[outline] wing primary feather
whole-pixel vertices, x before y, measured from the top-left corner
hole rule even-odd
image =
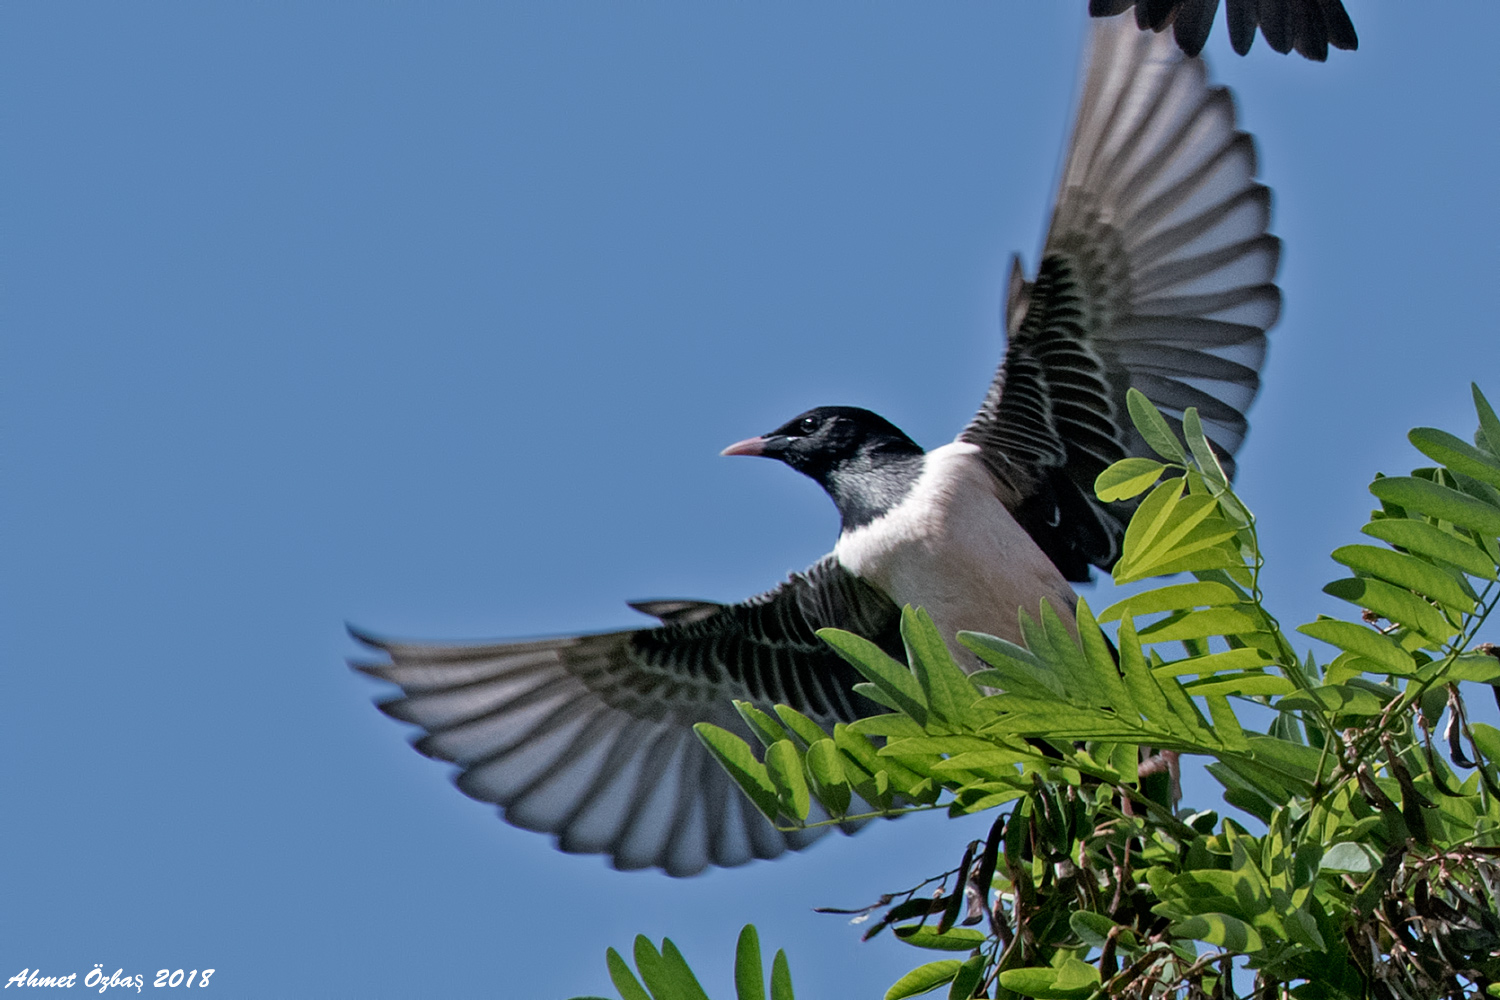
[[[1124,395],[1133,385],[1179,422],[1185,407],[1196,407],[1229,472],[1248,428],[1245,412],[1257,394],[1268,329],[1280,315],[1280,292],[1274,283],[1281,243],[1269,233],[1271,192],[1256,180],[1255,141],[1237,128],[1233,97],[1225,88],[1211,86],[1203,62],[1182,54],[1170,36],[1139,31],[1129,18],[1093,21],[1092,52],[1037,276],[1029,283],[1013,275],[1007,301],[1008,349],[978,412],[959,438],[977,445],[1012,513],[1068,580],[1087,580],[1092,567],[1112,567],[1132,505],[1100,503],[1093,495],[1093,481],[1108,464],[1130,455],[1151,454],[1128,418]],[[1163,29],[1182,5],[1158,0],[1135,4],[1137,19]],[[1179,23],[1179,33],[1201,48],[1206,22]],[[1232,32],[1242,5],[1230,3]]]

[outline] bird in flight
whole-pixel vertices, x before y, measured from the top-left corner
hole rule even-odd
[[[1313,61],[1326,61],[1329,46],[1345,50],[1358,49],[1358,36],[1341,0],[1227,0],[1226,20],[1232,46],[1240,56],[1249,53],[1258,27],[1274,51],[1285,54],[1293,50]],[[1134,7],[1138,28],[1160,32],[1170,26],[1180,47],[1190,55],[1198,55],[1206,42],[1219,5],[1218,0],[1088,0],[1091,17],[1112,17]]]
[[[459,767],[454,782],[467,796],[498,805],[506,822],[553,835],[562,851],[605,855],[619,869],[657,868],[678,877],[802,849],[829,829],[778,832],[735,788],[691,729],[702,720],[751,737],[731,701],[790,705],[827,728],[881,710],[851,690],[861,678],[815,635],[823,626],[852,630],[904,660],[898,628],[902,605],[924,606],[947,638],[964,628],[1019,640],[1018,610],[1035,615],[1044,599],[1068,622],[1076,601],[1070,585],[1114,564],[1130,509],[1097,501],[1091,484],[1110,462],[1149,451],[1128,420],[1124,394],[1133,385],[1170,416],[1195,406],[1229,473],[1247,428],[1245,412],[1257,392],[1268,328],[1277,320],[1279,240],[1269,234],[1270,192],[1257,181],[1254,141],[1237,128],[1231,94],[1208,84],[1203,62],[1183,55],[1166,35],[1139,32],[1129,17],[1094,22],[1086,77],[1039,268],[1029,281],[1013,258],[1006,309],[1008,348],[979,411],[953,442],[927,452],[892,424],[868,410],[837,405],[812,408],[766,434],[730,445],[724,453],[774,458],[817,481],[837,505],[843,525],[833,552],[771,590],[735,605],[684,599],[632,603],[660,624],[631,630],[492,643],[432,644],[392,640],[350,629],[377,657],[353,666],[401,689],[381,711],[420,728],[416,750]]]

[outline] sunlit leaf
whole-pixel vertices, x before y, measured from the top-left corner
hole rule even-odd
[[[1202,474],[1221,489],[1228,485],[1228,479],[1204,433],[1197,409],[1189,406],[1184,412],[1183,422],[1183,435]]]
[[[1376,716],[1384,711],[1384,702],[1373,693],[1357,687],[1346,685],[1324,685],[1307,691],[1292,693],[1278,701],[1276,707],[1283,711],[1321,709],[1333,714]]]
[[[781,807],[791,818],[800,821],[806,820],[810,809],[810,799],[801,759],[793,743],[789,740],[782,740],[767,748],[765,763],[770,779],[776,790]]]
[[[847,812],[851,799],[850,785],[845,774],[840,754],[833,740],[825,737],[810,745],[806,755],[806,768],[813,782],[817,797],[832,816],[839,816]]]
[[[1142,642],[1154,643],[1232,635],[1258,631],[1264,626],[1261,617],[1255,610],[1235,607],[1216,607],[1169,618],[1140,629],[1139,635]]]
[[[1249,677],[1253,675],[1248,672],[1275,662],[1273,657],[1263,649],[1253,646],[1246,646],[1206,655],[1171,661],[1155,669],[1156,673],[1171,676],[1183,676],[1191,673],[1206,675],[1214,673],[1233,672],[1240,676]],[[1270,693],[1262,690],[1245,693]]]
[[[1409,551],[1448,563],[1471,575],[1491,580],[1496,578],[1496,565],[1483,550],[1468,539],[1444,530],[1427,521],[1409,518],[1382,518],[1368,523],[1362,528],[1363,532]]]
[[[1167,611],[1188,610],[1203,606],[1209,607],[1238,604],[1243,600],[1238,592],[1223,583],[1208,581],[1201,581],[1155,588],[1119,601],[1104,610],[1098,617],[1099,622],[1112,622],[1118,620],[1125,614],[1140,616]]]
[[[1178,464],[1186,463],[1186,456],[1179,441],[1157,408],[1143,393],[1131,387],[1127,393],[1127,408],[1134,424],[1148,445],[1160,456]]]
[[[652,1000],[651,996],[635,976],[628,964],[612,946],[606,953],[607,966],[612,983],[619,992],[623,1000]]]
[[[789,738],[790,734],[779,724],[775,718],[746,701],[736,700],[734,704],[737,711],[764,748],[780,740]]]
[[[1447,432],[1432,428],[1416,428],[1408,433],[1409,440],[1422,453],[1453,470],[1464,474],[1493,486],[1500,487],[1500,460]]]
[[[942,934],[938,934],[935,927],[927,924],[910,931],[897,930],[897,937],[905,943],[917,947],[937,950],[960,951],[968,951],[980,946],[986,939],[986,935],[979,931],[967,928],[954,928]]]
[[[1415,661],[1391,639],[1367,627],[1333,619],[1325,619],[1299,626],[1297,631],[1359,655],[1373,662],[1381,669],[1397,675],[1408,675],[1416,669]]]
[[[766,995],[760,946],[756,929],[753,924],[748,924],[742,929],[737,943],[735,965],[735,980],[737,1000],[765,1000]]]
[[[1384,501],[1474,530],[1492,538],[1500,535],[1500,509],[1453,489],[1417,477],[1386,477],[1374,481],[1370,486],[1370,492]]]
[[[736,735],[713,724],[704,722],[695,724],[693,728],[700,739],[760,811],[774,822],[779,812],[777,788],[772,782],[766,766],[756,759],[745,741]]]
[[[1075,910],[1069,917],[1070,928],[1087,944],[1096,948],[1103,948],[1110,934],[1118,925],[1106,915],[1088,910]]]
[[[988,966],[988,958],[984,955],[976,955],[964,962],[952,981],[948,995],[949,1000],[969,1000],[974,994],[984,977]]]
[[[925,610],[908,607],[903,610],[901,630],[912,668],[926,701],[929,717],[926,724],[930,725],[935,721],[955,727],[968,719],[970,706],[981,696],[965,673],[956,665],[934,622]]]
[[[1408,554],[1368,545],[1347,545],[1334,550],[1332,558],[1359,573],[1396,584],[1464,613],[1474,610],[1474,602],[1456,577],[1428,563]]]
[[[902,1000],[907,997],[916,996],[937,988],[953,980],[963,963],[952,959],[929,963],[912,970],[902,977],[887,990],[884,1000]]]
[[[1500,457],[1500,419],[1476,384],[1471,383],[1472,398],[1479,418],[1479,427],[1476,433],[1476,442],[1491,455]]]
[[[1114,502],[1134,498],[1153,486],[1165,467],[1162,463],[1142,457],[1130,457],[1114,463],[1099,474],[1094,485],[1095,494],[1101,501]]]
[[[1001,972],[998,978],[1000,986],[1021,995],[1046,1000],[1081,1000],[1093,992],[1093,985],[1086,985],[1067,989],[1058,987],[1059,970],[1053,968],[1032,967],[1019,969],[1012,969]]]
[[[1321,864],[1322,870],[1361,874],[1376,870],[1381,865],[1381,856],[1366,844],[1347,842],[1333,845],[1325,852]]]
[[[1245,697],[1286,694],[1296,690],[1293,682],[1282,676],[1261,671],[1240,673],[1220,674],[1182,683],[1184,688],[1191,696],[1230,695]]]
[[[1339,598],[1397,624],[1415,629],[1428,639],[1429,648],[1441,648],[1444,643],[1458,632],[1434,606],[1409,590],[1376,579],[1355,577],[1330,582],[1323,588],[1324,592]]]
[[[905,664],[896,661],[872,642],[860,636],[838,629],[825,628],[818,631],[818,635],[888,697],[893,705],[912,717],[921,725],[926,725],[928,713],[925,699],[918,681]]]
[[[1262,949],[1263,943],[1260,934],[1251,926],[1243,921],[1223,913],[1198,914],[1176,923],[1171,928],[1175,935],[1204,941],[1235,952],[1244,952]]]
[[[789,966],[784,950],[779,949],[773,958],[771,984],[771,1000],[795,1000]]]

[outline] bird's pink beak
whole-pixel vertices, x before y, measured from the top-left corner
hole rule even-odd
[[[720,455],[729,456],[739,455],[760,456],[764,454],[765,437],[753,437],[732,444],[723,450]]]

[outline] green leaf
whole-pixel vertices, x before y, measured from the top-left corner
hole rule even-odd
[[[1170,617],[1141,629],[1139,635],[1142,642],[1152,643],[1207,638],[1257,632],[1265,625],[1253,606],[1232,607],[1216,607],[1200,611],[1191,611],[1179,616]]]
[[[1360,874],[1375,871],[1380,865],[1382,860],[1380,855],[1366,844],[1360,843],[1345,842],[1333,845],[1324,853],[1320,868],[1325,871],[1346,872]]]
[[[1463,613],[1474,611],[1474,602],[1456,577],[1412,555],[1368,545],[1346,545],[1333,551],[1332,558],[1361,574],[1384,580],[1408,589]]]
[[[1183,425],[1183,433],[1194,458],[1202,474],[1221,490],[1228,486],[1228,480],[1203,430],[1197,409],[1189,406],[1184,412]]]
[[[1290,694],[1278,701],[1275,707],[1280,711],[1318,709],[1337,715],[1378,716],[1384,711],[1384,703],[1373,692],[1350,685],[1325,685],[1305,691]]]
[[[1245,557],[1241,551],[1238,538],[1242,531],[1241,527],[1230,523],[1214,515],[1202,521],[1169,549],[1132,565],[1133,579],[1190,572],[1197,573],[1220,570],[1230,573],[1246,573],[1244,565]]]
[[[810,799],[801,759],[793,743],[789,740],[781,740],[767,749],[765,763],[771,782],[775,786],[782,811],[797,821],[805,821],[810,811]]]
[[[948,996],[949,1000],[969,1000],[974,994],[984,977],[988,964],[988,958],[984,955],[976,955],[964,962],[951,984]]]
[[[1500,487],[1500,461],[1457,437],[1444,431],[1432,428],[1415,428],[1409,432],[1408,437],[1412,444],[1425,455],[1453,470],[1494,486]]]
[[[1067,989],[1058,987],[1059,970],[1049,967],[1031,967],[1002,971],[998,978],[1000,986],[1015,993],[1044,1000],[1081,1000],[1093,992],[1093,986],[1083,986]]]
[[[1238,592],[1223,583],[1208,581],[1202,581],[1154,588],[1119,601],[1104,610],[1098,617],[1099,622],[1112,622],[1118,620],[1125,614],[1140,616],[1167,611],[1187,610],[1202,606],[1211,607],[1240,604],[1243,599]]]
[[[846,814],[851,800],[851,791],[839,751],[833,740],[824,737],[811,745],[807,751],[806,762],[808,773],[812,780],[818,799],[833,817]]]
[[[1446,531],[1427,521],[1409,518],[1381,518],[1365,525],[1361,530],[1365,533],[1411,552],[1445,562],[1471,575],[1489,580],[1496,579],[1495,565],[1485,552],[1468,539]]]
[[[1434,648],[1439,648],[1458,632],[1434,606],[1408,589],[1370,578],[1354,577],[1331,582],[1323,588],[1324,592],[1350,603],[1362,609],[1367,609],[1392,622],[1415,629],[1428,639]]]
[[[942,960],[926,964],[910,971],[890,987],[885,995],[885,1000],[900,1000],[927,992],[953,980],[963,963],[957,960]]]
[[[892,701],[893,706],[909,715],[921,725],[926,726],[928,712],[924,695],[916,678],[908,668],[891,657],[872,642],[852,633],[837,629],[826,628],[818,630],[818,635]]]
[[[1139,558],[1139,553],[1147,551],[1157,538],[1172,522],[1172,517],[1183,496],[1183,479],[1175,478],[1163,482],[1154,488],[1139,505],[1127,526],[1122,545],[1122,560]],[[1117,563],[1115,578],[1120,580]]]
[[[1117,925],[1114,921],[1104,914],[1086,910],[1076,910],[1069,915],[1069,926],[1085,944],[1095,948],[1102,948]]]
[[[1132,387],[1127,392],[1127,408],[1134,424],[1148,445],[1160,456],[1178,464],[1186,464],[1187,458],[1177,438],[1155,405],[1142,393]]]
[[[1476,433],[1476,442],[1492,455],[1500,457],[1500,420],[1476,384],[1471,383],[1472,396],[1479,419],[1479,427]]]
[[[779,724],[775,718],[746,701],[734,700],[734,706],[764,749],[780,740],[789,738],[790,734]]]
[[[765,985],[760,946],[756,929],[753,924],[748,924],[742,929],[737,943],[735,965],[735,982],[738,1000],[765,1000]]]
[[[928,708],[929,725],[935,721],[958,727],[969,719],[971,706],[981,695],[963,671],[958,667],[930,615],[924,609],[903,608],[901,630],[912,672],[916,676]]]
[[[1247,677],[1254,676],[1251,672],[1275,662],[1274,657],[1261,648],[1254,646],[1245,646],[1203,656],[1191,657],[1168,662],[1155,669],[1157,673],[1169,676],[1182,676],[1190,673],[1204,675],[1227,672],[1233,672],[1238,676]],[[1245,693],[1272,693],[1264,690]]]
[[[1478,749],[1490,762],[1500,764],[1500,730],[1483,723],[1472,723],[1470,727],[1473,736],[1473,740]]]
[[[1205,699],[1211,715],[1216,734],[1222,742],[1226,749],[1241,749],[1246,746],[1245,735],[1225,697],[1219,694],[1210,694]]]
[[[1485,653],[1469,652],[1455,658],[1444,673],[1444,679],[1451,681],[1459,681],[1463,680],[1488,684],[1500,684],[1500,659]]]
[[[1318,928],[1316,921],[1311,914],[1299,908],[1293,908],[1284,915],[1283,922],[1288,932],[1288,936],[1295,942],[1325,953],[1327,949],[1325,941]]]
[[[1188,695],[1197,696],[1220,695],[1246,697],[1287,694],[1296,690],[1293,682],[1283,676],[1258,671],[1212,675],[1198,680],[1185,682],[1183,686]]]
[[[1123,620],[1117,637],[1123,683],[1130,696],[1131,703],[1143,718],[1162,725],[1170,726],[1173,713],[1161,685],[1145,661],[1132,618]]]
[[[1057,976],[1053,986],[1059,990],[1091,989],[1100,983],[1100,976],[1097,968],[1073,956],[1068,956],[1057,969]]]
[[[607,949],[606,958],[607,966],[612,983],[619,992],[623,1000],[653,1000],[649,994],[636,978],[628,964],[613,947]]]
[[[786,705],[778,704],[775,708],[776,713],[782,721],[805,745],[809,746],[819,740],[826,738],[827,734],[817,723],[801,713]]]
[[[1173,924],[1170,929],[1176,936],[1204,941],[1231,951],[1242,953],[1261,950],[1264,945],[1259,933],[1251,926],[1238,918],[1222,913],[1208,913],[1193,916]]]
[[[1131,457],[1113,463],[1097,476],[1094,486],[1096,497],[1105,502],[1115,502],[1134,498],[1153,486],[1165,467],[1162,463],[1142,457]]]
[[[1500,536],[1500,509],[1455,490],[1424,479],[1412,477],[1386,477],[1374,481],[1369,488],[1371,493],[1383,501],[1447,521],[1461,527],[1472,529],[1489,538]]]
[[[1415,661],[1391,639],[1367,627],[1333,619],[1324,619],[1297,627],[1297,631],[1358,655],[1373,662],[1378,668],[1397,675],[1409,675],[1416,670]]]
[[[923,925],[909,932],[898,931],[897,936],[902,942],[915,947],[938,950],[959,951],[969,951],[982,945],[987,936],[979,931],[967,928],[954,928],[942,934],[937,933],[935,927]]]
[[[1089,680],[1097,702],[1133,714],[1128,692],[1122,681],[1114,653],[1107,638],[1099,627],[1086,600],[1079,596],[1075,613],[1075,623]],[[1071,647],[1072,637],[1064,634],[1063,639]],[[1064,628],[1059,621],[1057,628]]]
[[[748,744],[735,734],[710,723],[703,722],[694,725],[694,730],[700,739],[763,815],[775,823],[779,811],[777,790],[770,777],[767,767],[755,758]]]
[[[1025,648],[1000,638],[980,633],[961,631],[957,634],[958,641],[993,668],[970,675],[971,684],[998,688],[1012,694],[1050,699],[1064,697],[1064,688],[1054,671],[1042,665],[1035,655]]]
[[[648,939],[639,934],[635,940],[634,956],[637,968],[648,989],[656,1000],[709,1000],[673,943],[668,939],[663,940],[662,952],[658,952]]]
[[[674,992],[672,1000],[710,1000],[707,996],[680,952],[671,940],[664,937],[661,954],[663,966],[672,978]]]
[[[771,1000],[795,1000],[789,966],[784,950],[779,949],[773,959],[771,986]]]

